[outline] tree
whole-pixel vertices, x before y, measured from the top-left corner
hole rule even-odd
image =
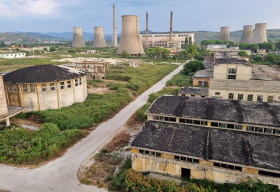
[[[280,41],[279,41],[275,43],[276,48],[279,50],[280,48]]]
[[[49,51],[52,52],[56,51],[55,47],[50,47]]]
[[[248,57],[248,55],[246,51],[242,50],[238,52],[238,55],[242,57]]]
[[[43,48],[43,49],[46,53],[48,51],[47,48]]]
[[[268,52],[272,50],[276,50],[274,49],[276,48],[274,44],[270,42],[263,42],[265,43],[260,43],[258,44],[260,49],[266,49],[267,53]]]
[[[262,62],[263,60],[263,59],[260,55],[256,54],[252,54],[250,57],[250,61],[254,63]]]
[[[6,44],[4,42],[0,42],[0,47],[6,47]]]
[[[71,49],[70,50],[69,48],[68,53],[75,53],[75,50]]]
[[[185,48],[186,50],[189,46],[189,38],[187,37],[185,37]]]
[[[129,53],[125,50],[122,51],[120,56],[123,58],[125,58],[129,57]]]
[[[190,35],[189,39],[189,43],[188,46],[192,46],[192,37]]]
[[[186,64],[185,65],[183,71],[184,74],[188,75],[189,73],[193,73],[199,70],[205,69],[205,66],[204,66],[202,61],[200,61],[194,60],[196,61],[191,61]]]
[[[76,47],[75,50],[76,53],[78,53],[82,52],[83,49],[80,47]]]
[[[159,58],[166,59],[169,57],[170,53],[171,52],[167,49],[158,47],[152,47],[154,48],[149,48],[145,50],[146,54],[149,58],[154,58],[161,59]]]

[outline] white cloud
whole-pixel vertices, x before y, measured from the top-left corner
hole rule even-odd
[[[29,16],[48,16],[58,12],[59,4],[55,1],[57,0],[0,0],[0,16],[3,17],[8,17]]]

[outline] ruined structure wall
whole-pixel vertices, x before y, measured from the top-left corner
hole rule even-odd
[[[231,68],[236,68],[237,70],[236,79],[239,80],[250,80],[251,78],[252,71],[252,67],[244,65],[238,64],[219,64],[214,66],[214,73],[213,75],[214,79],[227,79],[228,75],[228,69]]]
[[[256,180],[258,179],[266,183],[276,185],[280,187],[280,179],[278,178],[261,176],[257,174],[258,170],[250,168],[242,168],[242,171],[238,171],[225,169],[221,168],[217,168],[213,166],[213,162],[201,160],[199,160],[199,164],[190,163],[181,161],[175,161],[174,156],[162,154],[163,155],[161,158],[152,156],[142,155],[138,153],[137,149],[132,149],[132,168],[137,171],[146,172],[151,172],[168,175],[176,177],[181,177],[181,168],[191,169],[191,173],[190,177],[196,179],[207,179],[219,183],[238,183],[248,181],[248,178],[252,178]]]
[[[103,27],[94,27],[94,36],[93,47],[97,48],[101,48],[106,47],[106,42],[105,40]]]
[[[0,76],[0,116],[3,115],[7,114],[8,112],[6,97],[4,86],[3,79],[1,75]]]
[[[254,26],[252,25],[245,25],[243,29],[243,33],[241,38],[240,43],[251,43],[251,42],[253,35],[253,30]]]
[[[80,47],[86,47],[85,40],[84,42],[83,32],[81,27],[73,27],[73,37],[72,46],[73,48]]]
[[[228,27],[221,27],[220,36],[220,40],[223,40],[230,41],[230,28]]]
[[[260,43],[267,42],[267,34],[266,29],[267,27],[267,23],[257,23],[255,24],[255,28],[254,30],[252,39],[251,43],[254,44]]]
[[[144,51],[142,43],[140,38],[139,29],[139,25],[138,16],[134,15],[126,15],[122,16],[122,30],[120,42],[117,53],[120,54],[124,51],[126,51],[131,55],[139,55],[137,54],[143,55],[144,53]]]
[[[193,86],[209,86],[210,84],[210,78],[194,78],[193,76]],[[200,85],[199,81],[200,83],[200,81],[203,82],[203,85]]]

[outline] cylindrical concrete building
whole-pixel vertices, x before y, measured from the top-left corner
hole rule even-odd
[[[267,32],[266,34],[267,23],[257,23],[255,24],[255,28],[254,30],[252,39],[251,43],[254,44],[260,43],[267,42]]]
[[[38,65],[20,69],[9,73],[4,76],[4,80],[6,96],[8,105],[17,106],[21,106],[26,107],[26,111],[39,111],[51,109],[58,109],[72,105],[72,104],[85,101],[87,97],[87,81],[86,76],[87,74],[76,69],[71,68],[63,66],[43,65]]]
[[[125,15],[123,16],[122,17],[122,30],[120,42],[118,49],[118,54],[120,54],[124,51],[126,51],[131,55],[143,55],[144,53],[144,51],[142,43],[140,38],[139,29],[139,25],[138,16],[134,15]]]
[[[220,36],[220,40],[223,40],[230,41],[230,27],[221,27]]]
[[[101,48],[106,47],[106,42],[105,40],[103,27],[94,27],[94,36],[93,47],[96,48]]]
[[[73,27],[73,37],[72,46],[73,48],[80,47],[86,47],[85,40],[84,42],[83,32],[81,27]]]
[[[243,32],[240,42],[241,43],[250,43],[252,39],[253,35],[253,31],[254,25],[244,25]]]

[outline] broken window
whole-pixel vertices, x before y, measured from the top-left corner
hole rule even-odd
[[[71,88],[71,81],[67,81],[67,88]]]
[[[267,102],[270,103],[274,102],[273,101],[273,96],[268,96]]]
[[[60,82],[60,88],[62,89],[66,88],[65,87],[64,88],[65,84],[64,82]]]
[[[75,79],[75,86],[78,86],[79,85],[78,80],[79,79]]]
[[[203,81],[198,81],[198,85],[201,86],[203,86]]]
[[[219,123],[215,122],[211,122],[211,126],[216,127],[218,127]]]
[[[228,99],[231,100],[235,99],[234,98],[234,93],[229,93]]]
[[[242,130],[242,125],[234,125],[234,129]]]
[[[18,92],[18,88],[16,84],[14,85],[13,86],[13,92],[17,92],[16,93]]]
[[[23,84],[23,92],[28,92],[28,85],[27,84]]]
[[[247,101],[253,101],[253,95],[248,95],[247,97]]]
[[[236,73],[237,69],[235,68],[229,68],[228,71],[228,79],[236,79]]]
[[[82,80],[83,79],[79,78],[79,84],[82,85]]]
[[[238,94],[238,100],[243,100],[243,94]]]
[[[50,83],[50,90],[55,90],[55,84],[54,83]]]
[[[220,95],[220,92],[215,92],[215,95]]]
[[[250,126],[246,126],[246,130],[249,131],[254,131],[254,127]]]
[[[30,88],[31,92],[35,92],[35,84],[30,84]]]
[[[262,95],[258,95],[257,98],[257,102],[263,102],[263,96]]]
[[[47,91],[47,85],[46,84],[42,84],[42,91]]]

